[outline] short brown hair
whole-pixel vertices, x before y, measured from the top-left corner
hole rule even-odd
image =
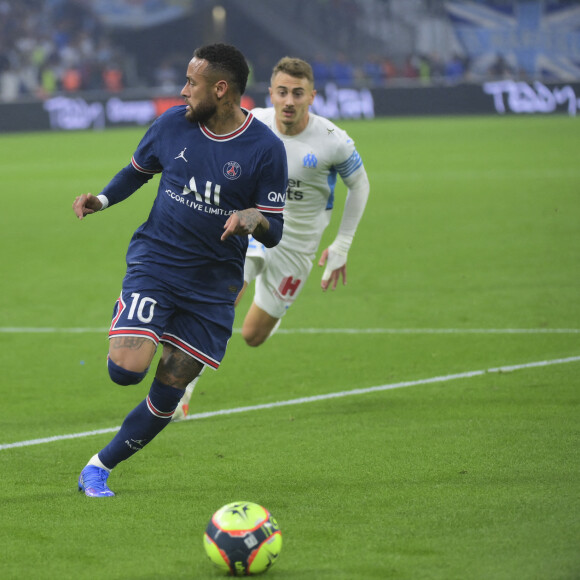
[[[314,82],[314,76],[312,68],[310,64],[302,59],[291,57],[282,57],[274,67],[272,73],[272,79],[279,73],[284,73],[297,78],[306,78],[313,86]]]

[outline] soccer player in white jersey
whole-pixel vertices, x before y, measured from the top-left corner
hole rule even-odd
[[[334,201],[335,185],[339,174],[348,189],[342,218],[336,238],[321,254],[318,265],[325,267],[321,282],[322,290],[335,289],[341,278],[344,285],[347,279],[347,256],[369,195],[369,181],[361,159],[349,134],[328,120],[309,111],[316,95],[312,67],[301,59],[284,57],[273,68],[269,92],[273,107],[255,109],[251,112],[269,127],[284,143],[287,157],[289,179],[284,212],[284,229],[281,241],[276,247],[266,248],[251,237],[244,266],[244,285],[237,299],[237,304],[251,281],[255,279],[255,295],[242,325],[242,335],[247,344],[255,347],[260,345],[272,335],[281,319],[300,294],[309,275],[324,231],[330,222]],[[188,414],[188,404],[196,381],[189,385],[173,417],[174,421],[182,420]]]

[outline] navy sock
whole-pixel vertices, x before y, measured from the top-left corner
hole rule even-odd
[[[127,416],[118,432],[108,445],[98,453],[99,458],[104,465],[111,469],[120,462],[128,458],[141,449],[148,443],[163,429],[168,425],[177,406],[185,391],[168,386],[154,379],[149,393],[146,399],[137,405]]]

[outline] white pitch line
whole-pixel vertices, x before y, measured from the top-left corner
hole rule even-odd
[[[277,330],[277,334],[396,334],[518,334],[580,334],[580,329],[574,328],[503,328],[422,328],[295,328],[282,328]],[[54,327],[0,327],[0,334],[81,334],[85,333],[90,334],[94,333],[105,334],[109,331],[109,327],[89,327],[85,328],[81,327],[62,328]],[[241,328],[234,328],[233,332],[237,334],[241,333]]]
[[[349,390],[264,404],[226,409],[195,414],[188,416],[185,420],[195,420],[260,410],[270,409],[285,406],[296,405],[350,396],[359,395],[407,387],[446,382],[454,380],[482,376],[488,373],[510,372],[532,368],[543,367],[567,363],[580,362],[580,356],[571,357],[492,368],[485,370],[477,370],[411,381],[407,381],[372,387]],[[94,435],[104,434],[118,431],[120,426],[109,428],[83,432],[73,434],[61,435],[6,444],[0,444],[0,450],[23,447],[71,439],[77,439]]]
[[[304,328],[300,329],[277,329],[276,334],[387,334],[552,334],[573,334],[580,333],[580,329],[547,329],[543,328],[529,329],[519,329],[511,328],[501,329],[441,328],[373,328],[364,329],[314,328]],[[239,328],[234,330],[234,332],[240,332]]]

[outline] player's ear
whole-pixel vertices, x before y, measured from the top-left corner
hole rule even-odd
[[[314,88],[311,92],[310,98],[309,105],[312,105],[314,101],[315,97],[317,93],[317,92]]]
[[[219,99],[223,98],[226,93],[228,89],[228,85],[227,81],[223,80],[220,80],[215,83],[214,87],[215,93],[218,99]]]

